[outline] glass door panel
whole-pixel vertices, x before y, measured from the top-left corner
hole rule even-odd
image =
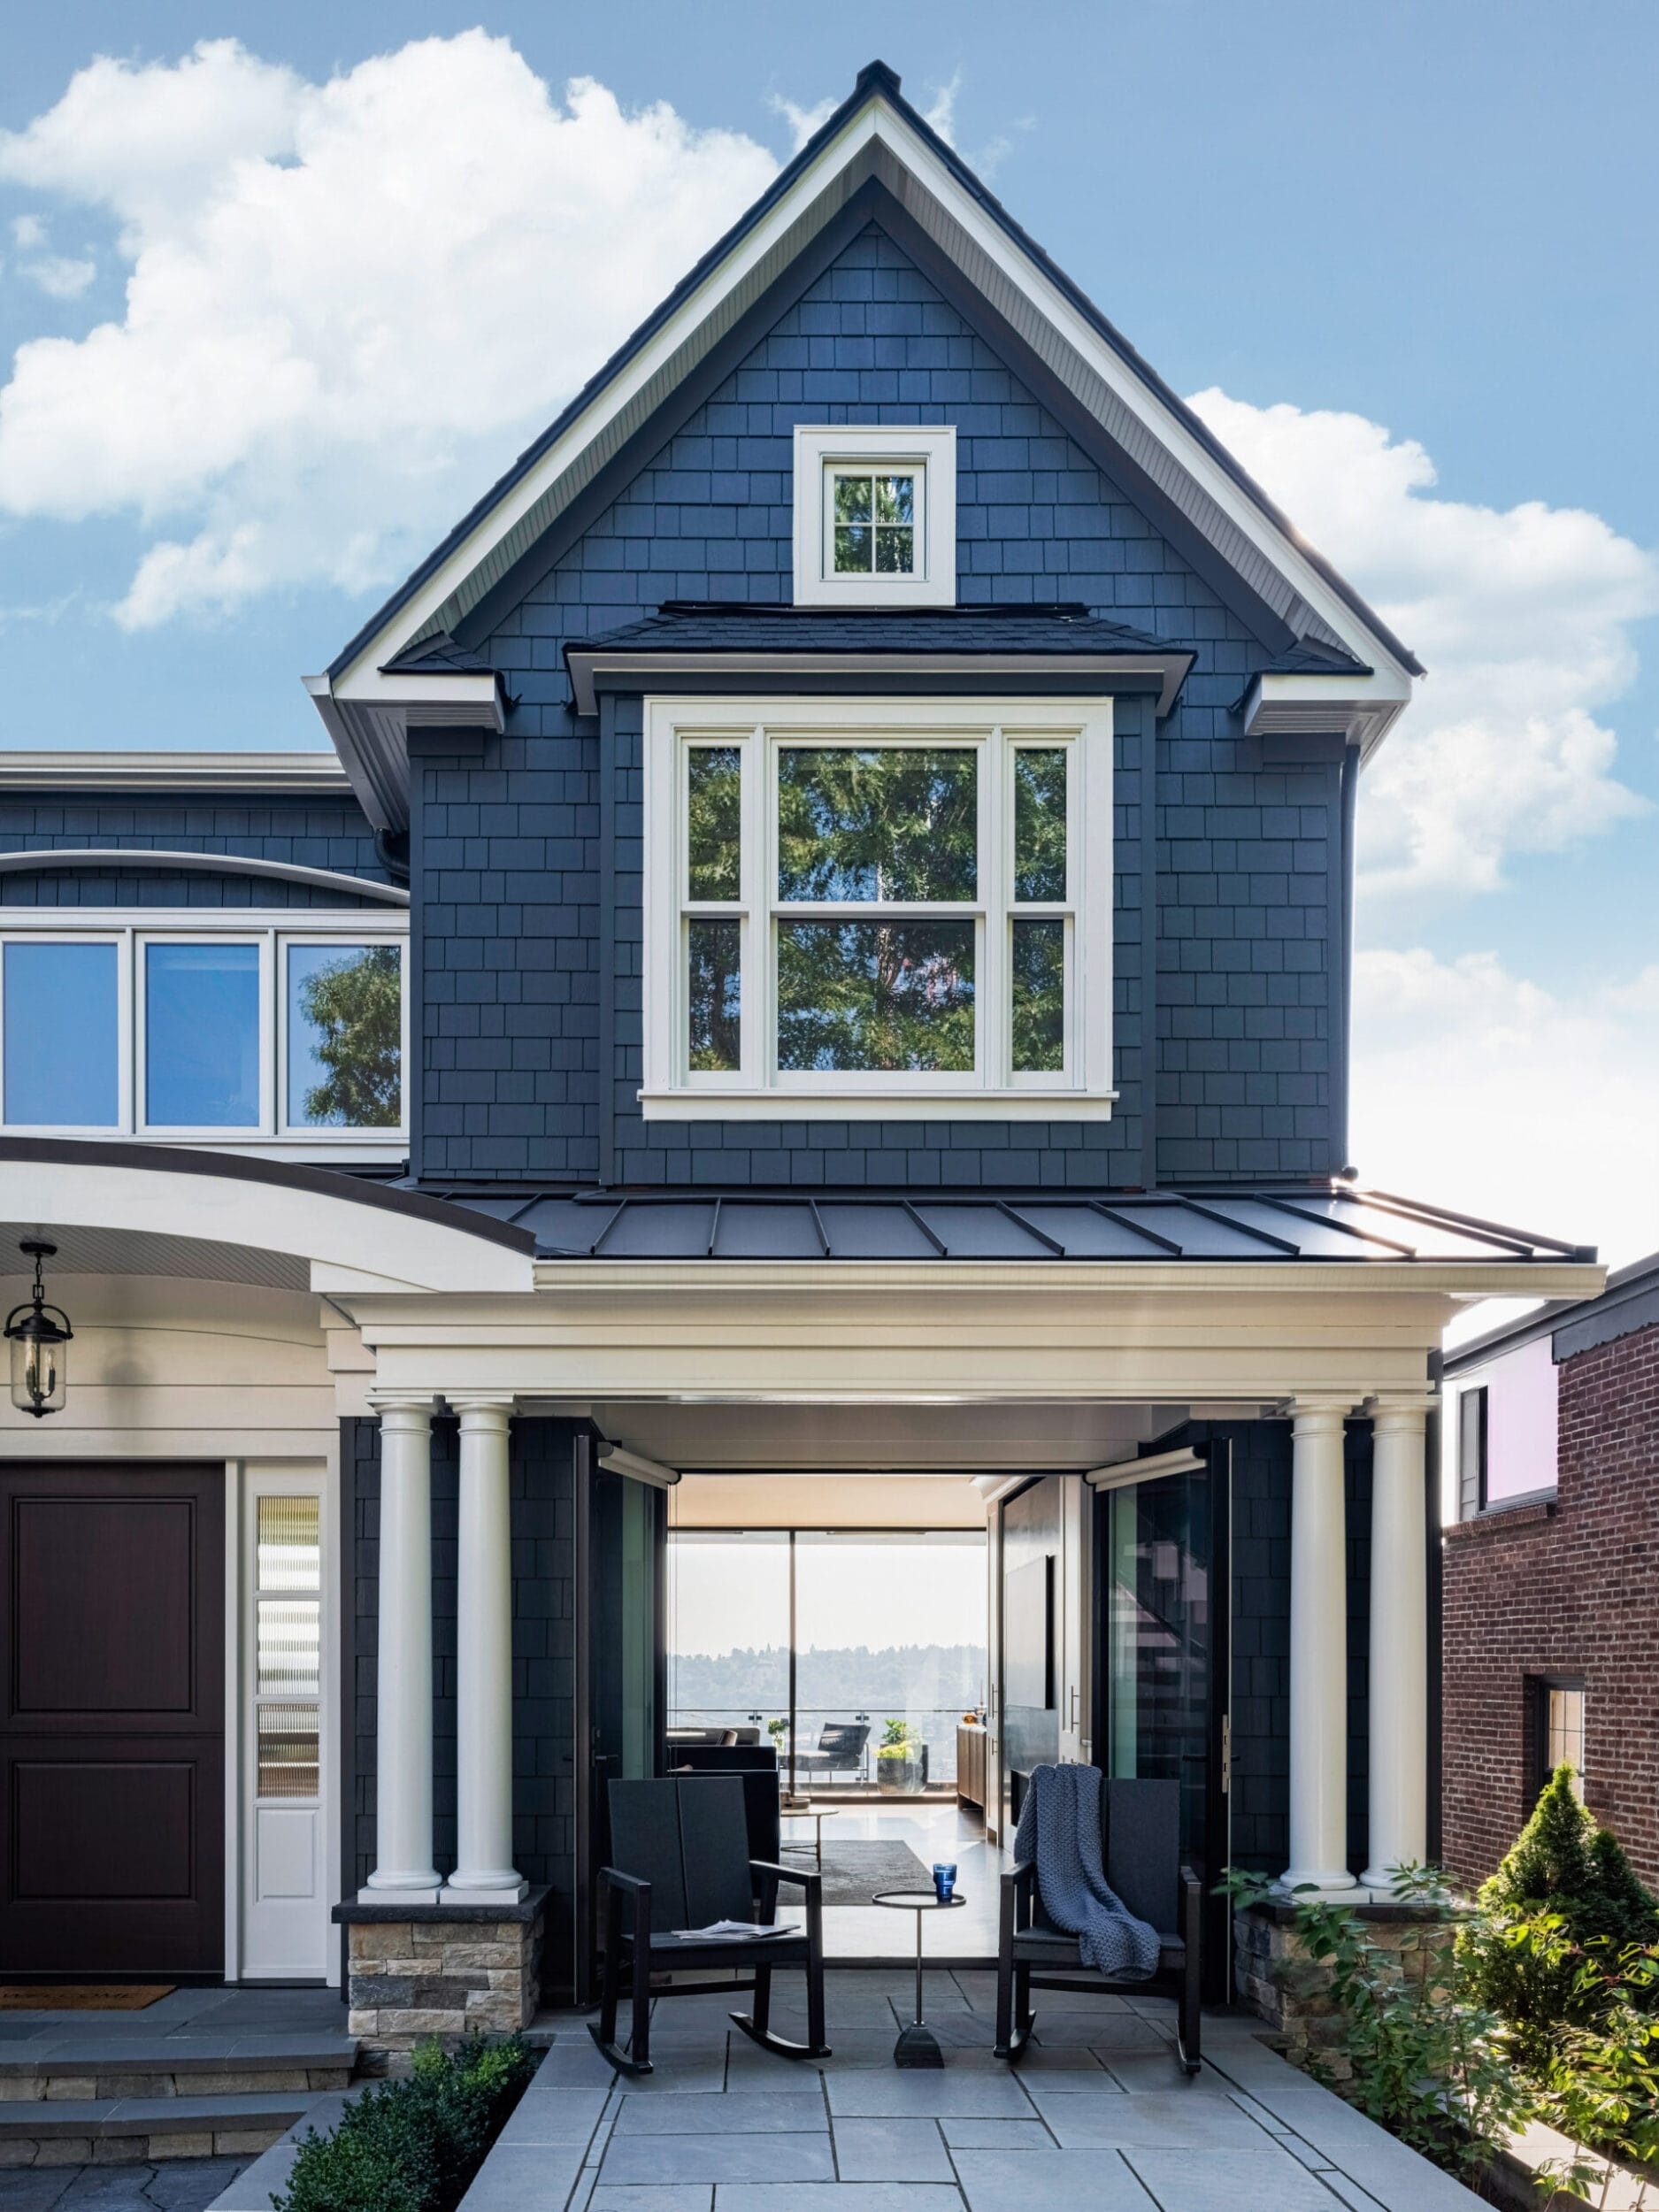
[[[986,1675],[985,1538],[978,1531],[893,1534],[800,1532],[795,1538],[795,1786],[805,1790],[872,1787],[887,1795],[955,1788],[956,1727],[964,1712],[982,1704]]]
[[[759,1742],[774,1741],[787,1758],[790,1694],[790,1540],[787,1532],[743,1532],[676,1531],[672,1537],[668,1609],[668,1724],[671,1748],[675,1731],[755,1731]]]
[[[1175,1778],[1181,1786],[1181,1840],[1184,1852],[1201,1862],[1207,1858],[1205,1825],[1211,1750],[1212,1609],[1209,1475],[1203,1471],[1110,1490],[1105,1499],[1106,1769],[1114,1778]]]

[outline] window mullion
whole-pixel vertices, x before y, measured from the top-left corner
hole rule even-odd
[[[744,1087],[756,1090],[771,1085],[775,1057],[775,968],[769,910],[775,881],[772,749],[765,726],[757,725],[742,745],[741,823],[740,882],[744,909],[741,925],[741,1071]]]
[[[978,887],[982,914],[977,995],[979,999],[979,1080],[981,1087],[997,1088],[1007,1087],[1011,1057],[1007,953],[1010,877],[1011,807],[1009,783],[1013,766],[1001,726],[994,726],[982,749],[979,783],[979,843]]]

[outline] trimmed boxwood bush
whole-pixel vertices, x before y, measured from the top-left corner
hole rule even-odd
[[[411,2077],[371,2087],[348,2107],[336,2129],[326,2137],[310,2131],[297,2152],[286,2195],[273,2198],[275,2212],[453,2212],[506,2119],[535,2071],[539,2057],[515,2036],[501,2042],[472,2041],[449,2055],[434,2039],[415,2049]]]

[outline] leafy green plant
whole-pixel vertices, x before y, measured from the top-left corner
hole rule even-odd
[[[1310,2054],[1306,2070],[1432,2162],[1468,2182],[1476,2177],[1531,2112],[1532,2095],[1513,2065],[1503,2023],[1496,2014],[1444,1985],[1431,1958],[1420,1977],[1402,1973],[1400,1953],[1374,1946],[1356,1913],[1310,1889],[1294,1892],[1294,1928],[1312,1963],[1327,1969],[1332,2005],[1344,2020],[1342,2049],[1352,2068],[1351,2079],[1339,2080],[1324,2056]],[[1396,1897],[1420,1906],[1430,1926],[1451,1917],[1452,1901],[1433,1869],[1408,1864],[1394,1870]],[[1284,1895],[1260,1876],[1233,1869],[1219,1886],[1237,1908],[1285,1902]],[[1425,1930],[1407,1938],[1405,1948],[1419,1948],[1432,1939]]]
[[[885,1721],[883,1737],[878,1749],[878,1756],[908,1756],[920,1739],[914,1724],[907,1719],[889,1717]]]
[[[1587,1995],[1600,1996],[1602,2008],[1596,2027],[1563,2029],[1548,2070],[1549,2120],[1573,2142],[1570,2158],[1548,2162],[1539,2174],[1563,2193],[1606,2206],[1620,2161],[1644,2164],[1659,2161],[1659,2022],[1641,2005],[1659,1978],[1659,1948],[1628,1947],[1609,1967],[1603,1957],[1592,1956],[1580,1970]],[[1647,2182],[1640,2178],[1636,2202],[1647,2203]]]
[[[448,2055],[434,2039],[417,2047],[411,2077],[371,2087],[348,2107],[336,2128],[326,2137],[309,2131],[295,2159],[287,2195],[272,2199],[277,2212],[452,2212],[536,2068],[538,2058],[517,2036],[493,2044],[479,2039]]]

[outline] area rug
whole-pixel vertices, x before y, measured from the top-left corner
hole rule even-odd
[[[173,1993],[173,1985],[0,1985],[0,2011],[79,2011],[83,2010],[139,2011]]]
[[[826,1839],[822,1870],[824,1906],[867,1906],[878,1891],[931,1889],[932,1875],[913,1851],[901,1842],[838,1840],[832,1846]],[[812,1864],[812,1846],[786,1845],[792,1864]]]

